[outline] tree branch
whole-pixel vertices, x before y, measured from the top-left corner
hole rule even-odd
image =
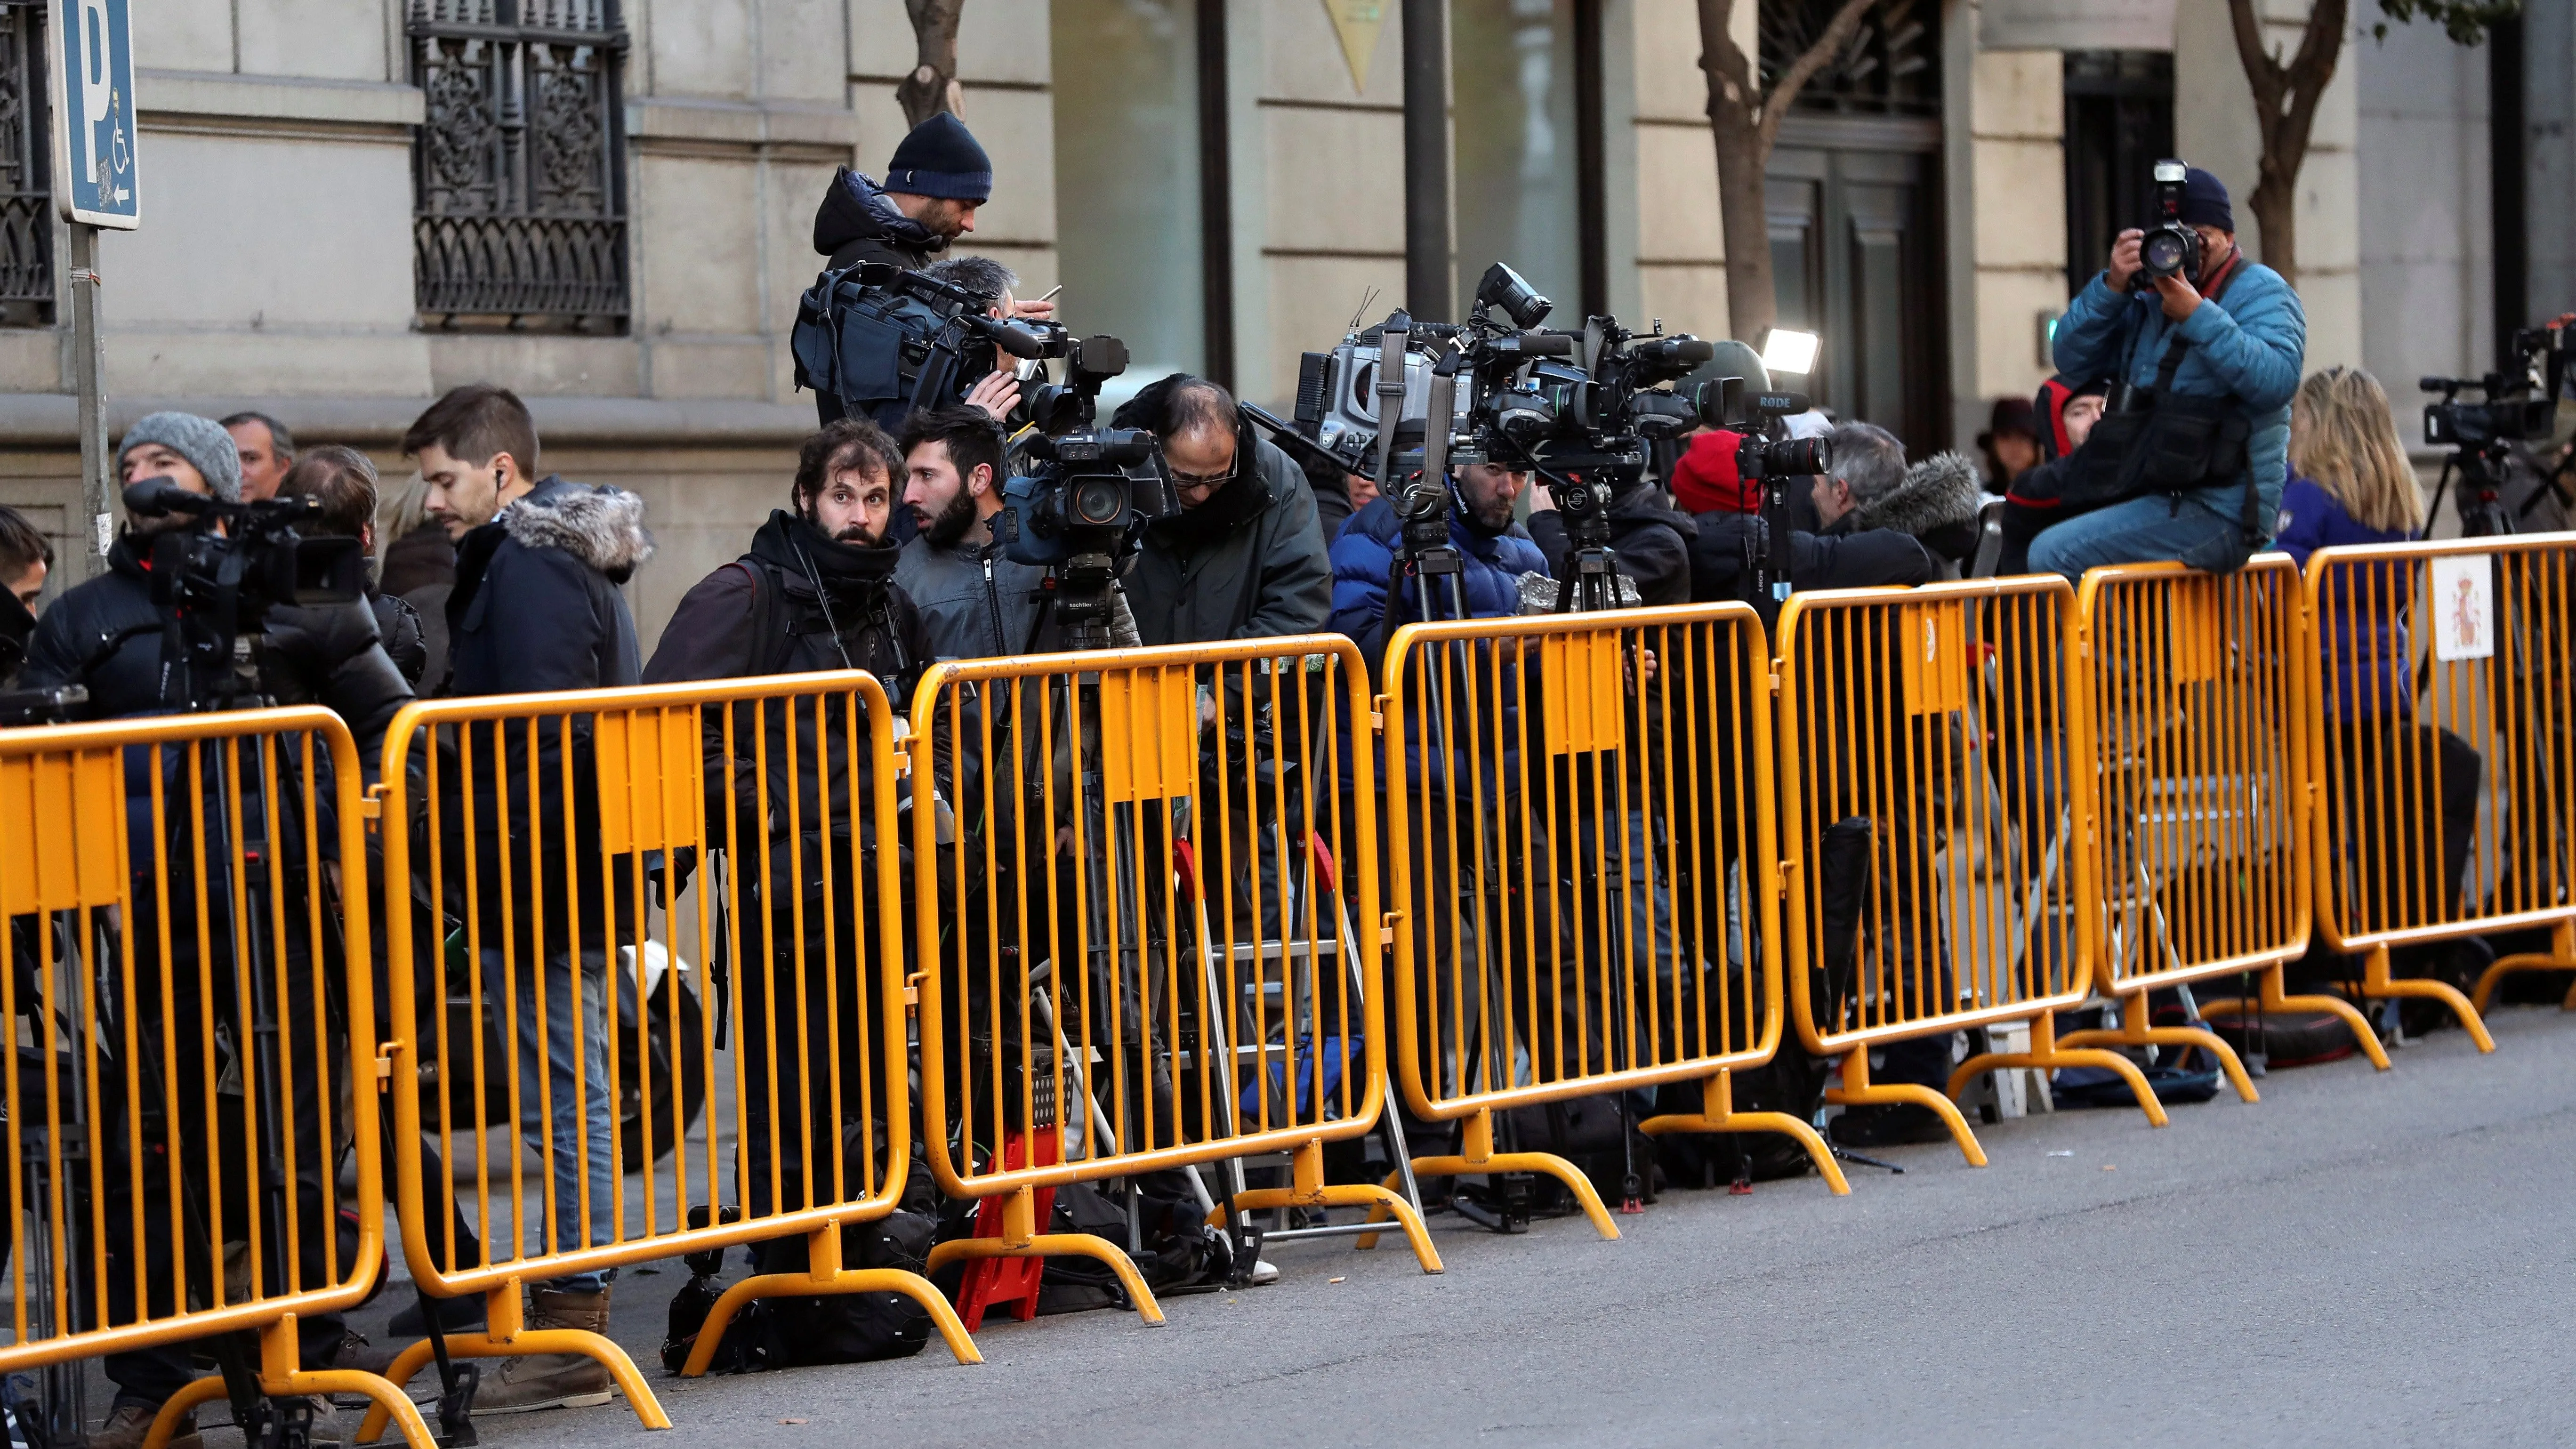
[[[1873,0],[1846,0],[1822,36],[1791,64],[1760,102],[1760,147],[1765,158],[1774,144],[1782,121],[1804,86],[1823,65],[1846,44],[1857,29],[1863,12]]]
[[[896,96],[909,124],[916,126],[941,111],[962,114],[962,90],[957,81],[957,35],[963,0],[906,0],[906,9],[916,36],[917,64],[897,86]]]

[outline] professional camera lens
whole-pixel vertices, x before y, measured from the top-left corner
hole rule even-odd
[[[2192,250],[2190,233],[2178,230],[2161,228],[2150,233],[2143,239],[2140,252],[2142,267],[2151,274],[2160,277],[2179,275],[2184,272]]]
[[[1490,405],[1494,430],[1516,445],[1527,446],[1543,440],[1554,430],[1558,413],[1553,399],[1534,392],[1512,391],[1495,395]]]
[[[1124,477],[1096,475],[1073,480],[1067,501],[1072,524],[1105,528],[1119,522],[1127,507],[1127,486]]]

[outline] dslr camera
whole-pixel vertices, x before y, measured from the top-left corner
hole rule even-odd
[[[186,516],[189,525],[154,536],[151,567],[154,600],[166,616],[165,668],[176,661],[189,709],[245,708],[275,693],[264,685],[258,645],[269,612],[280,606],[310,607],[349,603],[365,596],[366,558],[359,539],[304,531],[320,515],[320,501],[309,497],[229,502],[182,488],[164,476],[129,484],[122,495],[128,513],[138,517]]]
[[[2198,233],[2181,219],[2188,167],[2181,160],[2169,158],[2157,161],[2152,168],[2153,188],[2149,222],[2140,244],[2140,267],[2130,280],[2131,292],[2150,291],[2158,279],[2177,276],[2197,285],[2200,279],[2201,243]]]

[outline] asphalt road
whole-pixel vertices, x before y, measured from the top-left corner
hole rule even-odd
[[[1816,1178],[1763,1186],[1751,1196],[1672,1191],[1609,1244],[1575,1218],[1497,1238],[1447,1216],[1434,1218],[1448,1273],[1425,1277],[1393,1243],[1367,1254],[1334,1242],[1277,1247],[1282,1282],[1246,1292],[1174,1298],[1158,1330],[1111,1311],[986,1326],[981,1368],[956,1367],[936,1344],[912,1361],[691,1381],[663,1377],[653,1359],[678,1264],[622,1281],[616,1323],[679,1429],[671,1441],[645,1438],[623,1406],[477,1421],[485,1445],[937,1445],[1958,1444],[2570,1444],[2576,1431],[2576,1015],[2526,1006],[2495,1014],[2499,1052],[2482,1058],[2457,1030],[2408,1046],[2385,1075],[2357,1060],[2271,1074],[2261,1103],[2180,1107],[2162,1132],[2131,1111],[2063,1113],[1986,1129],[1991,1167],[1969,1170],[1949,1148],[1895,1149],[1904,1176],[1855,1168],[1852,1196],[1834,1200]]]

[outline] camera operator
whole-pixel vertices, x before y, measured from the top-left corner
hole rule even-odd
[[[1605,514],[1611,530],[1610,546],[1624,576],[1635,584],[1641,603],[1647,607],[1691,602],[1690,545],[1698,530],[1693,518],[1667,505],[1662,490],[1642,481],[1615,494]],[[1548,561],[1551,574],[1562,582],[1570,582],[1569,568],[1572,545],[1547,484],[1539,479],[1531,491],[1526,530]]]
[[[617,1227],[606,1219],[616,1172],[611,1130],[615,1104],[605,1060],[608,954],[632,922],[634,902],[612,886],[602,851],[588,717],[577,713],[530,728],[472,724],[474,768],[445,771],[453,797],[441,801],[442,841],[458,912],[467,874],[480,872],[472,930],[489,1000],[517,993],[517,1070],[525,1103],[520,1132],[531,1147],[546,1139],[550,1104],[556,1246],[606,1243]],[[532,476],[539,442],[527,409],[511,391],[480,383],[454,388],[422,414],[403,439],[428,485],[428,510],[459,544],[458,579],[447,604],[450,644],[446,693],[473,696],[619,687],[641,681],[640,648],[620,587],[653,549],[634,493]],[[613,1385],[605,1367],[579,1354],[511,1357],[477,1394],[478,1413],[607,1403]],[[529,1325],[606,1331],[611,1273],[593,1272],[530,1285]],[[519,1229],[534,1239],[542,1225],[531,1220]]]
[[[2134,452],[2160,444],[2160,414],[2185,425],[2193,402],[2221,399],[2224,413],[2242,429],[2241,455],[2223,434],[2202,442],[2196,477],[2156,479],[2143,491],[2056,524],[2039,534],[2029,547],[2032,568],[2078,579],[2094,565],[2170,559],[2207,571],[2232,571],[2268,541],[2286,480],[2289,404],[2301,377],[2307,324],[2299,299],[2279,274],[2245,258],[2236,246],[2231,204],[2222,182],[2204,170],[2189,167],[2181,179],[2174,215],[2197,244],[2197,260],[2135,292],[2131,282],[2143,272],[2145,231],[2128,229],[2116,241],[2105,270],[2072,300],[2055,333],[2054,359],[2059,372],[2073,376],[2108,376],[2145,396],[2128,408],[2115,397],[2112,415],[2143,409],[2143,431],[2096,429],[2089,452],[2106,453],[2106,439]],[[2127,458],[2083,456],[2076,471],[2135,476]]]
[[[324,445],[298,457],[279,482],[276,497],[315,497],[321,506],[314,532],[356,538],[371,556],[375,549],[374,519],[378,503],[379,477],[371,461],[357,450],[339,445]],[[376,619],[381,643],[409,689],[417,690],[429,659],[422,618],[414,605],[382,591],[371,567],[367,584],[367,604]]]
[[[1699,434],[1674,470],[1674,489],[1681,506],[1693,516],[1697,531],[1691,543],[1691,601],[1706,602],[1741,599],[1751,603],[1769,624],[1776,619],[1778,601],[1754,596],[1752,579],[1769,546],[1758,487],[1748,486],[1738,473],[1738,450],[1743,435],[1716,428]],[[1823,534],[1792,530],[1790,584],[1796,590],[1922,584],[1939,577],[1937,564],[1918,540],[1890,530],[1847,528]],[[1849,484],[1837,481],[1813,488],[1820,509],[1829,493],[1846,512]]]
[[[813,236],[815,250],[827,258],[826,271],[839,271],[863,261],[880,261],[911,270],[925,270],[937,253],[974,228],[976,212],[991,194],[992,168],[987,154],[956,115],[941,111],[912,128],[891,157],[883,186],[846,167],[838,169],[816,213]],[[1012,302],[1010,316],[1045,318],[1054,315],[1052,302]],[[827,390],[816,392],[821,423],[842,416],[841,400]]]
[[[986,314],[998,320],[1016,316],[1013,292],[1018,284],[1017,274],[1001,263],[985,257],[964,256],[943,259],[924,269],[926,275],[973,293],[985,303]],[[996,359],[1000,364],[979,378],[963,397],[965,405],[982,410],[1007,428],[1021,400],[1021,387],[1008,359]],[[899,507],[895,510],[899,520],[908,516],[908,511]]]
[[[53,562],[52,547],[45,537],[16,510],[0,505],[0,689],[12,688],[37,621],[36,601],[40,597]]]
[[[1547,561],[1525,528],[1514,520],[1515,506],[1529,485],[1529,475],[1497,465],[1473,462],[1452,469],[1449,542],[1461,558],[1460,588],[1467,618],[1512,616],[1522,612],[1521,575],[1547,572]],[[1382,496],[1352,516],[1330,550],[1332,570],[1332,629],[1353,638],[1374,667],[1383,657],[1386,641],[1398,627],[1421,617],[1414,599],[1389,596],[1391,573],[1402,546],[1403,524],[1394,496]],[[1422,447],[1422,422],[1407,419],[1396,428],[1395,447],[1400,451]]]
[[[1156,437],[1182,512],[1149,525],[1123,585],[1142,640],[1147,645],[1211,642],[1315,633],[1324,627],[1332,609],[1333,574],[1312,494],[1302,470],[1276,445],[1255,437],[1228,390],[1203,378],[1176,373],[1148,386],[1116,412],[1113,426],[1150,430]]]
[[[1869,478],[1865,488],[1854,486],[1852,507],[1826,531],[1836,536],[1881,529],[1913,536],[1934,559],[1943,579],[1960,578],[1962,565],[1974,554],[1980,539],[1978,520],[1984,497],[1979,465],[1962,452],[1940,452],[1908,468],[1899,450],[1895,459],[1899,473],[1890,485]],[[1866,429],[1883,437],[1890,447],[1897,446],[1894,437],[1865,423],[1837,429],[1834,438],[1836,474],[1852,484],[1860,475],[1843,473],[1844,433]]]

